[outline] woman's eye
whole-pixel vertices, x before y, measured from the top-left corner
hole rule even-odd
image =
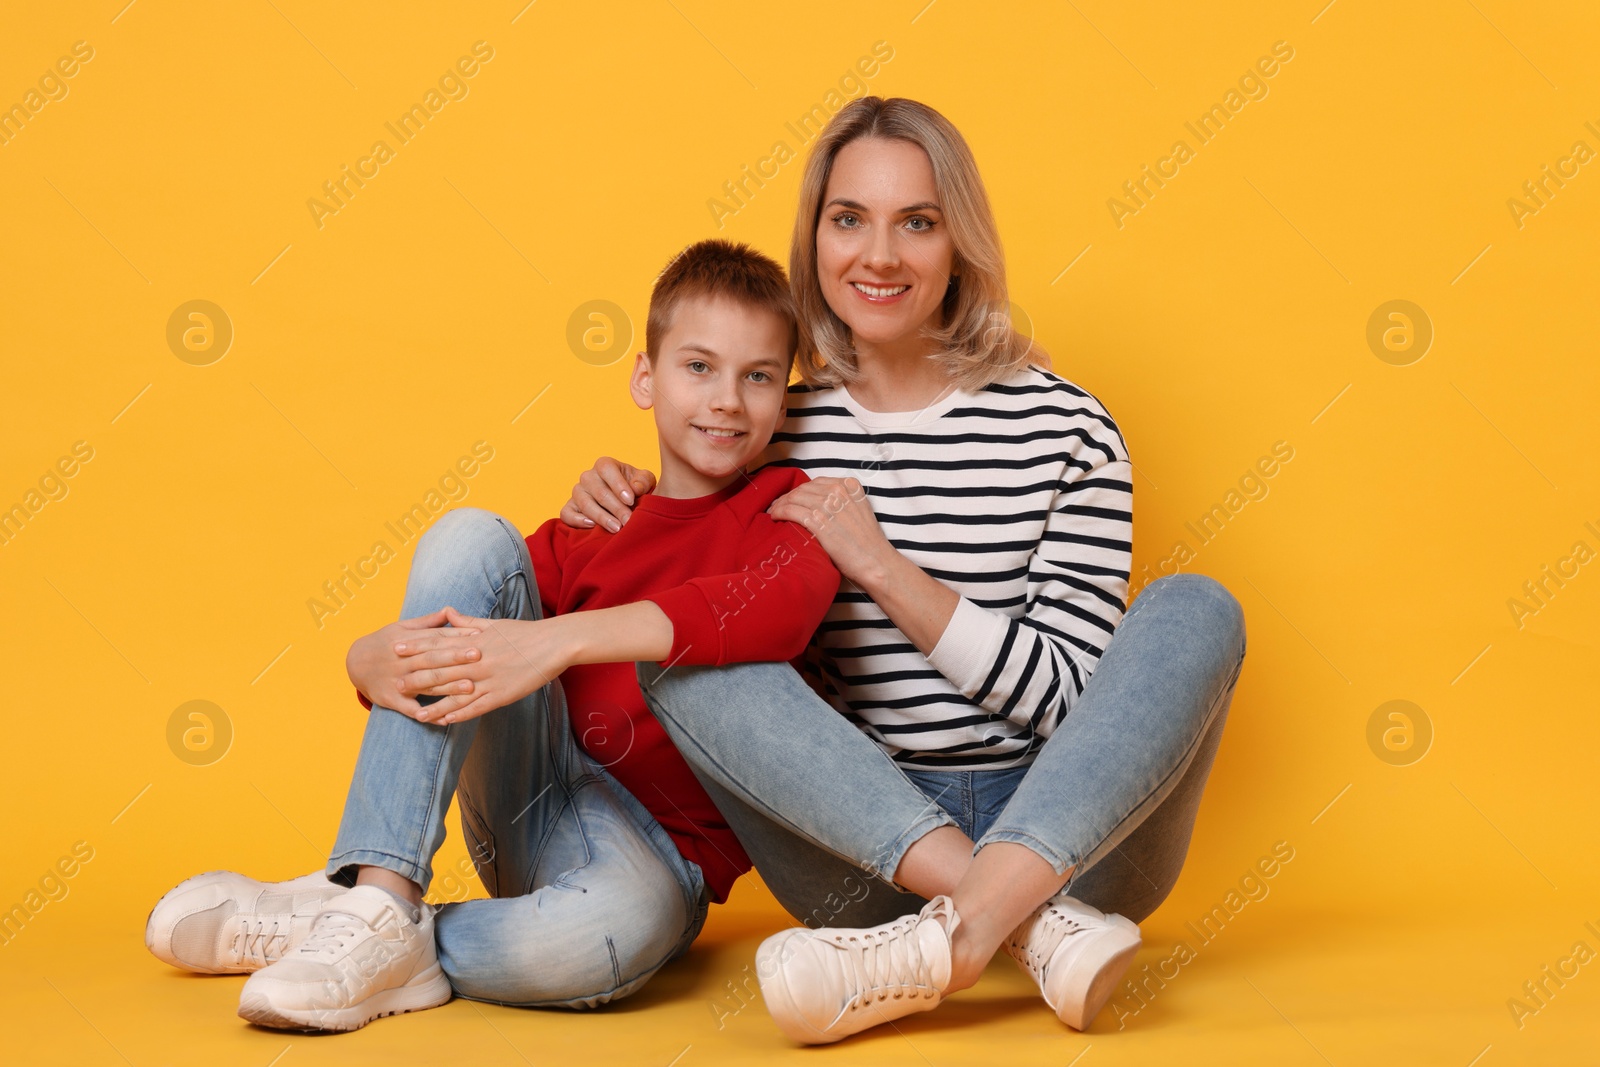
[[[913,228],[913,232],[925,232],[933,228],[933,222],[925,217],[916,216],[907,220],[906,226]],[[923,225],[916,227],[912,227],[912,223],[920,223]]]
[[[835,224],[845,228],[854,228],[854,224],[860,220],[852,213],[842,213],[834,218]]]

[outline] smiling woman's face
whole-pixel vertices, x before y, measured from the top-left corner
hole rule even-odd
[[[825,192],[816,235],[818,281],[828,305],[851,330],[859,354],[870,357],[874,348],[891,348],[915,342],[924,325],[940,326],[938,318],[953,264],[954,250],[938,200],[931,162],[922,148],[908,142],[867,137],[848,143],[835,157]]]

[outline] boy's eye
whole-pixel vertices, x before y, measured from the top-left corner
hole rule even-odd
[[[698,360],[694,360],[687,363],[688,369],[697,374],[702,370],[709,367],[704,361]]]
[[[751,374],[752,379],[759,382],[765,382],[770,380],[770,376],[767,372],[761,371],[753,371]]]

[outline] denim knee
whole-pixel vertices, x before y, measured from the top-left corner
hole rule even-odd
[[[1210,632],[1226,638],[1227,646],[1237,650],[1236,657],[1242,659],[1246,648],[1246,628],[1242,606],[1227,588],[1210,576],[1190,573],[1180,573],[1162,577],[1149,584],[1144,595],[1160,590],[1162,602],[1170,611],[1175,604],[1181,604]]]
[[[456,993],[470,999],[522,1007],[592,1008],[626,996],[640,989],[673,955],[686,936],[681,894],[674,885],[666,892],[609,893],[547,887],[522,897],[444,905],[438,916],[440,965]],[[581,892],[594,911],[584,916],[562,916],[557,929],[545,929],[540,904],[559,903],[551,898]],[[494,914],[500,923],[484,923],[484,914]],[[461,932],[461,925],[478,925],[472,932]],[[605,911],[613,911],[613,921],[606,923]]]
[[[423,533],[418,543],[418,554],[443,552],[452,557],[467,558],[481,554],[505,551],[513,541],[521,539],[511,522],[493,512],[473,506],[449,510]]]

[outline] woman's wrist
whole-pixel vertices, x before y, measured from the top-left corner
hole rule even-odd
[[[897,573],[904,567],[920,570],[885,540],[882,549],[853,572],[844,575],[872,599],[881,604],[890,596],[893,588],[897,583]]]
[[[859,577],[850,579],[878,605],[895,625],[925,657],[939,643],[961,599],[958,593],[930,575],[892,546],[886,544],[887,551],[874,559]]]

